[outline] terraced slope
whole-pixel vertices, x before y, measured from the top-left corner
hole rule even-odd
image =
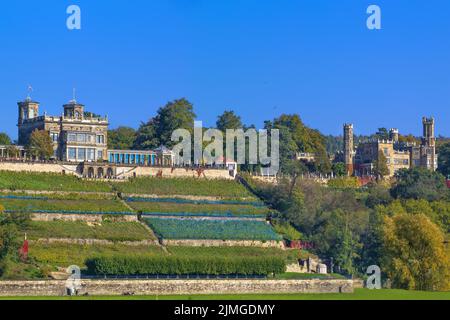
[[[156,241],[155,235],[161,240],[175,239],[178,243],[187,244],[181,240],[247,240],[263,242],[282,239],[265,220],[272,212],[243,186],[235,181],[186,178],[182,179],[140,178],[125,182],[87,181],[71,176],[6,172],[0,172],[0,203],[9,214],[30,213],[34,220],[20,230],[21,235],[26,233],[29,240],[29,255],[34,266],[24,265],[16,270],[16,278],[24,273],[33,277],[46,277],[48,272],[74,264],[84,267],[86,260],[100,256],[174,257],[219,258],[280,256],[289,261],[295,261],[291,251],[272,248],[242,247],[164,247]]]
[[[69,175],[42,173],[18,172],[0,171],[0,190],[34,190],[57,191],[97,192],[111,192],[111,187],[107,182],[95,181],[88,181]]]
[[[281,240],[281,236],[277,235],[270,225],[263,221],[224,220],[211,220],[189,219],[145,218],[145,220],[158,236],[165,239],[195,239],[238,240],[258,240],[262,241],[273,240]]]
[[[32,221],[22,232],[26,232],[30,240],[47,239],[55,238],[58,239],[95,239],[113,241],[131,241],[154,240],[152,234],[141,224],[137,222],[112,222],[106,221],[99,223],[88,223],[81,221]]]

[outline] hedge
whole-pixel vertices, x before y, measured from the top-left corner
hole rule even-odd
[[[284,259],[280,257],[254,257],[240,258],[198,257],[172,257],[174,256],[160,257],[116,256],[104,256],[87,259],[86,264],[88,273],[92,275],[195,275],[259,275],[280,274],[285,272],[286,268],[286,264]]]

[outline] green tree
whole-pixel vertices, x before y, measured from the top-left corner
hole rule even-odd
[[[441,200],[448,199],[448,189],[445,183],[445,178],[442,174],[423,168],[416,168],[418,167],[410,169],[403,169],[398,171],[395,176],[396,182],[391,190],[391,194],[396,198],[411,199],[424,199],[430,201]]]
[[[174,144],[171,140],[172,133],[177,129],[186,129],[193,134],[193,130],[194,122],[196,116],[193,110],[193,106],[187,99],[181,98],[183,99],[176,100],[167,104],[162,108],[158,109],[157,122],[157,128],[156,133],[160,139],[160,143],[170,147]]]
[[[216,128],[221,131],[224,135],[224,145],[223,154],[227,159],[231,159],[233,156],[226,154],[227,147],[226,146],[226,129],[245,129],[241,121],[241,118],[234,113],[234,111],[224,111],[222,115],[218,116],[216,123]],[[249,171],[250,167],[247,162],[246,164],[241,164],[240,170],[245,170]],[[247,138],[245,142],[246,159],[247,158],[248,144]],[[235,160],[237,157],[237,145],[235,145],[234,150],[234,154]]]
[[[383,269],[391,280],[394,287],[398,288],[414,290],[446,290],[450,289],[450,262],[449,257],[445,250],[444,243],[444,236],[442,232],[436,225],[431,222],[429,218],[422,214],[410,215],[400,214],[393,217],[385,217],[383,244],[383,257],[384,262]]]
[[[288,115],[284,114],[277,118],[273,120],[273,128],[276,129],[283,127],[288,128],[289,132],[291,133],[292,137],[296,144],[299,152],[315,153],[321,149],[326,153],[325,137],[321,135],[319,131],[311,129],[304,125],[300,117],[296,114]]]
[[[340,267],[341,270],[348,274],[355,274],[357,270],[355,263],[360,256],[361,244],[359,240],[359,232],[354,227],[352,220],[354,218],[354,214],[340,209],[336,209],[329,213],[329,216],[324,225],[314,237],[315,241],[318,245],[318,249],[321,254],[328,257],[332,257],[336,265]]]
[[[157,135],[157,124],[155,123],[155,119],[151,119],[146,123],[141,123],[141,124],[136,134],[136,140],[135,138],[134,148],[144,150],[157,148],[161,145],[159,137]]]
[[[0,133],[0,145],[11,145],[12,142],[11,141],[10,137],[5,133]]]
[[[326,173],[331,172],[331,165],[326,152],[326,142],[325,137],[321,135],[319,131],[311,129],[304,125],[300,117],[296,114],[288,115],[284,114],[272,121],[265,121],[265,130],[278,129],[280,133],[280,165],[282,172],[285,172],[290,160],[295,159],[297,152],[315,153],[317,157],[317,161],[311,168],[317,172]]]
[[[387,176],[389,175],[389,169],[387,165],[387,159],[383,151],[379,150],[377,159],[373,161],[373,172],[376,176],[378,180],[380,178],[382,179]]]
[[[231,111],[224,111],[222,115],[219,116],[216,122],[216,126],[218,130],[220,130],[225,133],[227,129],[239,129],[243,128],[243,125],[240,117],[235,114],[234,111],[229,110]]]
[[[384,218],[383,214],[376,210],[372,210],[369,214],[369,220],[367,225],[367,229],[363,233],[361,237],[362,248],[361,252],[361,256],[357,264],[361,267],[360,271],[364,273],[367,268],[372,265],[376,265],[380,266],[382,262],[383,252],[383,224]]]
[[[380,183],[370,183],[367,187],[368,195],[366,199],[366,206],[373,209],[377,206],[382,205],[387,205],[392,202],[393,199],[392,199],[389,188]]]
[[[382,140],[389,140],[390,136],[389,135],[389,131],[385,128],[379,128],[377,133],[375,134],[375,138]]]
[[[294,189],[296,186],[297,181],[300,176],[307,171],[307,169],[305,165],[301,162],[294,159],[295,160],[290,160],[286,165],[285,172],[290,175],[291,179],[291,182],[289,190],[289,197],[291,197]]]
[[[438,160],[438,171],[444,175],[446,177],[450,177],[450,143],[446,143],[439,148],[438,153],[439,153]]]
[[[331,173],[332,169],[331,163],[324,147],[318,147],[315,153],[314,167],[316,172],[318,172],[322,174],[327,174]]]
[[[31,133],[29,144],[27,148],[29,153],[37,158],[42,160],[46,160],[52,157],[54,153],[53,144],[50,136],[48,131],[42,130],[36,130]]]
[[[116,129],[110,130],[108,132],[108,148],[111,149],[128,150],[133,148],[136,138],[136,132],[133,128],[120,126]]]
[[[337,176],[341,177],[346,175],[347,173],[347,171],[344,163],[342,162],[336,162],[338,163],[333,163],[332,168],[333,173]]]

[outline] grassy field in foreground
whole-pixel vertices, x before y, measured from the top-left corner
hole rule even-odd
[[[0,300],[450,300],[450,292],[428,292],[400,290],[379,290],[357,289],[351,294],[270,294],[264,295],[260,294],[256,295],[206,295],[152,296],[108,296],[74,297],[0,297]]]

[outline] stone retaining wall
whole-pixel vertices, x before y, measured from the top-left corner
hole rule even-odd
[[[126,294],[143,295],[176,295],[205,294],[275,294],[298,293],[353,293],[353,280],[82,280],[79,294],[100,295],[122,295]],[[53,280],[49,281],[0,281],[0,296],[59,296],[64,295],[66,291],[65,286],[66,282],[59,280]]]
[[[262,241],[240,240],[179,240],[163,239],[162,244],[166,246],[180,246],[203,247],[251,247],[272,248],[276,248],[285,249],[283,241]]]
[[[73,214],[51,213],[32,213],[32,221],[55,221],[59,220],[66,221],[75,221],[96,222],[102,222],[104,218],[109,217],[108,215],[96,214]],[[136,215],[115,215],[114,218],[119,221],[130,222],[137,222],[138,220]]]

